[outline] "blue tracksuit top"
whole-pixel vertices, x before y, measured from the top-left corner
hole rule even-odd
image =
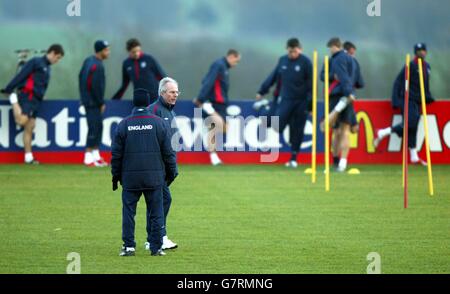
[[[202,85],[198,98],[202,103],[208,101],[214,103],[224,104],[227,105],[228,103],[229,79],[229,72],[230,66],[227,61],[225,57],[222,57],[211,64],[208,72],[202,81]]]
[[[418,59],[416,56],[410,63],[410,81],[409,96],[409,100],[417,103],[421,103],[420,82]],[[403,106],[404,97],[405,79],[405,67],[403,67],[395,80],[393,88],[392,99],[392,107],[397,108]],[[423,69],[424,85],[426,102],[429,103],[435,100],[431,93],[429,84],[430,80],[431,66],[425,61],[423,61]]]
[[[49,83],[51,72],[51,65],[46,56],[32,58],[27,62],[26,62],[20,71],[10,82],[6,87],[5,90],[6,93],[12,93],[16,88],[29,95],[30,99],[34,96],[39,100],[43,100],[46,91]]]
[[[99,107],[104,104],[105,82],[105,73],[104,69],[103,62],[94,56],[89,56],[84,62],[80,71],[79,76],[79,88],[81,100],[82,104],[87,108]]]
[[[312,82],[312,65],[310,59],[302,54],[296,59],[289,59],[287,55],[282,56],[279,60],[277,65],[270,75],[266,79],[261,86],[258,92],[259,94],[264,95],[268,93],[271,87],[275,84],[277,85],[276,95],[280,96],[284,99],[294,100],[299,99],[311,100]]]
[[[349,96],[350,94],[354,94],[354,87],[357,83],[356,70],[356,66],[355,59],[342,50],[335,53],[332,57],[330,61],[329,70],[329,80],[330,78],[329,92],[330,96]],[[321,80],[324,81],[324,68],[322,68],[321,75]]]
[[[121,179],[122,186],[124,190],[143,190],[152,189],[164,185],[165,181],[172,181],[177,175],[177,166],[175,153],[171,147],[170,132],[166,123],[160,118],[151,113],[145,108],[135,108],[131,115],[122,120],[117,127],[112,143],[112,154],[111,167],[112,175]]]
[[[365,87],[365,82],[361,73],[361,70],[360,65],[356,58],[354,57],[352,57],[354,63],[355,69],[355,71],[354,88],[359,89],[361,89]]]
[[[142,88],[147,90],[150,92],[150,96],[153,102],[158,96],[158,91],[159,81],[163,78],[167,76],[165,72],[155,58],[151,55],[142,53],[138,59],[136,60],[129,57],[123,62],[122,71],[122,84],[118,91],[113,95],[112,99],[121,99],[123,96],[131,80],[135,89]]]

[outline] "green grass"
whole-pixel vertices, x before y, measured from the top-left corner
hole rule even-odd
[[[179,177],[172,187],[173,203],[168,224],[169,237],[181,245],[178,249],[168,253],[167,257],[152,257],[142,249],[145,238],[145,202],[139,202],[136,231],[138,247],[136,257],[122,258],[117,255],[121,244],[121,192],[111,192],[109,169],[88,169],[81,166],[41,166],[1,165],[0,170],[0,221],[1,243],[0,273],[65,273],[68,262],[65,258],[69,252],[81,253],[81,273],[365,273],[368,263],[366,259],[369,252],[378,252],[381,256],[382,273],[450,273],[450,166],[433,166],[435,190],[435,197],[428,197],[426,168],[412,167],[410,173],[410,207],[404,210],[401,183],[401,166],[359,166],[363,174],[352,176],[332,173],[330,193],[324,193],[323,174],[318,174],[318,184],[312,185],[302,170],[287,170],[281,166],[226,166],[215,168],[208,166],[181,166]]]

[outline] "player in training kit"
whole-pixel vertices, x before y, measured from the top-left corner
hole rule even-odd
[[[341,132],[340,124],[336,122],[333,126],[332,148],[333,160],[334,167],[338,168],[341,157],[340,158],[341,153],[340,146],[345,145],[344,140],[348,137]],[[355,80],[354,89],[360,89],[364,87],[364,80],[361,73],[360,65],[355,56],[356,54],[356,47],[352,42],[346,41],[343,46],[346,53],[350,55],[353,59],[355,68]],[[357,133],[359,129],[355,111],[352,104],[352,113],[350,127],[351,133]],[[338,115],[338,111],[333,110],[329,116]]]
[[[332,56],[330,62],[329,73],[330,85],[329,89],[330,101],[330,109],[335,109],[337,114],[334,121],[330,120],[330,125],[333,126],[337,123],[339,124],[340,142],[338,148],[340,152],[340,158],[338,166],[336,170],[343,173],[347,167],[347,160],[350,146],[349,145],[350,128],[354,114],[353,104],[348,102],[354,100],[354,86],[356,83],[356,68],[354,59],[342,49],[342,44],[339,38],[331,38],[327,44],[328,47]],[[324,69],[322,69],[321,76],[321,80],[324,81]]]
[[[421,114],[421,97],[420,88],[419,67],[418,63],[420,57],[423,61],[423,73],[426,102],[427,104],[435,101],[430,91],[430,77],[431,67],[425,60],[427,53],[427,48],[425,43],[418,43],[414,46],[415,58],[410,63],[410,78],[408,116],[408,145],[410,153],[410,163],[426,165],[426,161],[420,159],[416,148],[417,142],[417,136],[418,126]],[[405,67],[403,67],[396,79],[394,83],[392,98],[392,106],[395,108],[401,108],[402,115],[404,111],[404,96],[405,74]],[[383,129],[377,130],[374,145],[376,149],[382,140],[393,133],[397,134],[399,137],[403,137],[403,122],[392,127],[388,127]]]
[[[103,120],[102,115],[105,110],[104,94],[105,92],[105,73],[103,64],[103,60],[107,59],[110,54],[109,44],[105,41],[99,40],[94,43],[95,54],[85,59],[79,74],[79,87],[81,102],[85,110],[88,126],[88,130],[84,160],[85,166],[107,166],[106,161],[100,156],[99,147],[101,142],[103,127]]]
[[[276,108],[274,114],[279,117],[279,126],[277,131],[282,133],[288,123],[290,127],[291,156],[290,160],[286,163],[286,166],[294,168],[298,167],[297,157],[304,134],[304,129],[308,114],[309,107],[311,99],[312,83],[312,65],[310,60],[302,52],[302,47],[298,39],[292,38],[287,41],[287,55],[280,57],[277,65],[270,75],[266,79],[261,86],[256,96],[257,101],[261,101],[262,97],[267,94],[272,86],[276,85],[278,90],[277,92]]]
[[[12,106],[14,117],[16,124],[24,128],[23,137],[25,156],[25,164],[36,164],[40,163],[34,157],[32,151],[32,138],[36,123],[36,118],[49,83],[51,75],[51,65],[58,63],[64,55],[64,51],[62,46],[58,44],[53,44],[48,49],[45,56],[32,58],[22,67],[20,71],[1,92],[9,95],[9,99]],[[14,91],[17,89],[17,93]]]
[[[228,91],[230,86],[229,77],[229,70],[237,65],[240,61],[241,57],[239,52],[234,49],[230,49],[226,56],[214,61],[205,77],[203,78],[200,92],[197,98],[192,101],[197,107],[201,107],[204,113],[210,117],[214,126],[211,126],[208,133],[208,150],[210,154],[211,165],[220,165],[222,162],[216,153],[217,149],[217,142],[216,138],[223,135],[226,131],[226,111],[228,104]]]
[[[161,79],[167,75],[156,59],[152,56],[143,52],[139,40],[135,39],[131,39],[127,41],[126,48],[129,54],[128,58],[124,60],[122,68],[122,84],[118,91],[113,95],[112,99],[121,99],[123,96],[128,86],[130,81],[133,81],[134,89],[143,88],[150,92],[151,103],[155,102],[158,96],[158,84]]]

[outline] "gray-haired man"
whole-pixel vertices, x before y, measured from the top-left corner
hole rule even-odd
[[[180,94],[177,81],[169,77],[165,77],[160,81],[158,90],[159,96],[155,102],[149,106],[149,111],[154,114],[160,117],[170,125],[171,139],[178,130],[174,121],[175,115],[173,109]],[[177,248],[179,246],[167,237],[166,225],[167,216],[171,205],[172,199],[169,187],[165,184],[163,187],[163,197],[164,219],[163,242],[162,249],[164,250]],[[146,241],[145,248],[150,247],[150,243]]]

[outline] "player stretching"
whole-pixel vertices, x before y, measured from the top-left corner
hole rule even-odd
[[[430,66],[425,60],[427,53],[427,48],[425,43],[419,43],[414,46],[415,58],[410,63],[410,77],[408,123],[408,145],[410,153],[410,163],[426,165],[426,161],[420,159],[416,148],[417,140],[417,135],[418,125],[421,113],[421,99],[418,60],[420,57],[423,61],[423,72],[426,101],[427,104],[435,101],[431,94],[429,85],[430,81]],[[400,108],[403,115],[404,109],[404,90],[405,68],[404,66],[396,79],[394,85],[392,97],[392,106],[395,108]],[[403,122],[392,127],[388,127],[377,131],[373,144],[377,148],[382,139],[394,133],[401,137],[403,136]]]

